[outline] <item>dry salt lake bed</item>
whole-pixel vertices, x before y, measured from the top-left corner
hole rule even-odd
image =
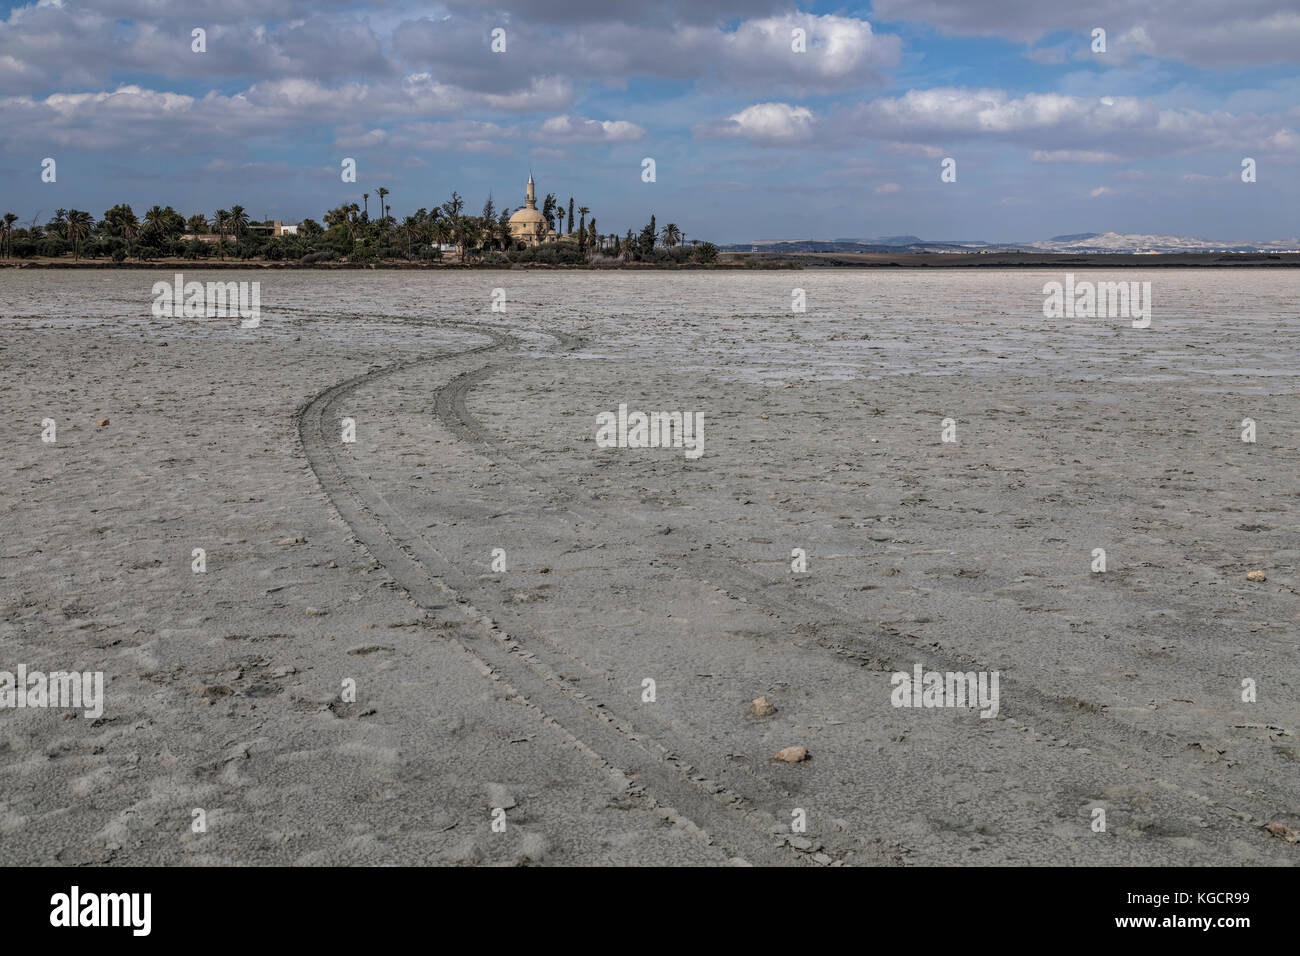
[[[1300,276],[1244,270],[1128,270],[1079,278],[1151,281],[1151,327],[1111,318],[1044,318],[1043,287],[1063,271],[651,273],[226,272],[185,278],[260,281],[262,320],[154,318],[150,285],[171,272],[10,272],[0,277],[0,670],[103,672],[103,712],[0,707],[0,864],[171,864],[1295,864],[1300,857],[1300,657],[1297,653]],[[596,417],[620,406],[701,415],[703,451],[597,446]],[[926,670],[999,675],[996,715],[961,707],[900,707],[892,674]],[[806,761],[772,759],[789,747],[807,748]]]

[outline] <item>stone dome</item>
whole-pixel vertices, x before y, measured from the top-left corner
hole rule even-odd
[[[526,188],[525,205],[512,214],[509,219],[509,226],[512,239],[522,243],[532,245],[554,237],[554,232],[541,212],[536,209],[535,186],[531,172]]]
[[[530,225],[534,223],[541,222],[545,223],[546,221],[541,212],[533,208],[522,207],[510,216],[509,221],[512,227],[516,225]]]

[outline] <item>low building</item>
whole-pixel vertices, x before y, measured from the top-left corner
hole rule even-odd
[[[285,224],[281,221],[275,220],[264,224],[250,224],[247,228],[250,233],[263,235],[268,237],[275,238],[297,234],[298,224]]]
[[[251,223],[246,227],[249,234],[263,236],[269,238],[277,238],[287,236],[294,236],[298,234],[299,224],[285,224],[280,221],[272,221],[266,224]],[[184,233],[179,238],[183,241],[195,240],[206,243],[215,243],[220,241],[224,236],[219,232],[210,232],[206,233]],[[227,232],[224,237],[233,242],[236,238],[233,233]]]

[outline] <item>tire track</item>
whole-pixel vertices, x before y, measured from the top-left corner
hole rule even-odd
[[[342,461],[332,425],[336,403],[358,390],[415,367],[428,367],[502,349],[519,341],[498,331],[452,323],[439,323],[449,328],[470,329],[490,336],[491,344],[443,353],[368,371],[327,388],[295,410],[295,417],[302,453],[329,500],[359,542],[420,607],[459,618],[476,637],[464,640],[449,635],[447,639],[476,663],[487,677],[502,684],[512,700],[529,708],[539,720],[558,729],[573,745],[594,760],[617,783],[687,829],[696,829],[727,849],[728,855],[767,865],[794,865],[806,861],[802,855],[779,844],[770,831],[776,818],[745,797],[717,784],[682,761],[675,751],[592,697],[574,690],[517,638],[503,632],[494,620],[430,570],[429,563],[450,563],[370,485],[351,476]],[[490,364],[455,377],[453,382],[481,381],[496,370]],[[439,389],[434,405],[450,416],[456,393]],[[570,350],[582,344],[578,338],[555,335]],[[468,424],[452,433],[469,440],[474,426]]]
[[[1072,741],[1082,740],[1093,753],[1119,769],[1166,788],[1184,793],[1220,810],[1220,816],[1232,825],[1245,825],[1261,840],[1273,839],[1259,830],[1267,824],[1297,814],[1277,793],[1277,782],[1235,769],[1232,782],[1211,779],[1202,768],[1189,764],[1192,741],[1150,732],[1108,716],[1103,709],[1084,700],[1064,696],[1003,675],[1000,715]],[[817,598],[797,593],[780,582],[765,579],[727,556],[715,556],[687,531],[679,536],[692,546],[667,556],[694,580],[711,583],[733,598],[766,611],[797,631],[808,633],[816,644],[839,659],[878,670],[910,670],[918,652],[900,630],[875,622],[864,622],[847,609]],[[468,393],[501,369],[488,365],[457,375],[435,393],[434,414],[459,438],[477,443],[485,454],[517,471],[529,481],[548,487],[573,517],[600,524],[605,517],[576,504],[571,488],[562,488],[515,458],[502,441],[491,435],[468,410]],[[957,650],[930,644],[923,650],[930,669],[949,671],[991,670],[986,663]],[[641,542],[654,539],[649,533],[625,543],[635,550],[651,555]],[[1158,774],[1152,772],[1158,761],[1169,767]],[[727,770],[718,768],[718,776],[729,777]],[[645,519],[630,517],[649,527]]]

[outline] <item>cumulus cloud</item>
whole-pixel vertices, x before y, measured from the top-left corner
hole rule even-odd
[[[14,8],[0,27],[0,91],[30,93],[57,86],[66,88],[104,86],[120,71],[167,78],[276,77],[287,75],[323,79],[357,76],[386,77],[395,72],[378,36],[365,22],[316,14],[282,23],[255,22],[228,23],[205,8],[192,11],[182,25],[165,18],[173,5],[161,4],[145,18],[123,21],[98,4],[94,7],[43,1],[40,5]],[[206,32],[206,52],[192,51],[191,27],[201,25]]]
[[[13,8],[0,25],[0,81],[70,86],[107,85],[116,69],[163,77],[270,79],[290,75],[323,79],[427,70],[446,83],[496,93],[550,74],[622,81],[634,75],[754,82],[828,88],[863,82],[898,62],[902,43],[897,36],[876,34],[866,19],[792,12],[789,0],[696,0],[650,4],[639,0],[505,2],[492,4],[451,0],[438,13],[411,18],[404,3],[371,8],[348,0],[234,0],[217,5],[190,0],[45,0]],[[207,30],[207,52],[190,51],[190,29],[196,25]],[[491,53],[491,31],[499,26],[507,30],[508,53]],[[790,47],[795,28],[806,33],[807,52],[795,54]],[[10,92],[36,92],[35,87],[9,85]]]
[[[428,17],[401,23],[394,32],[393,50],[409,64],[437,63],[438,75],[474,89],[507,89],[542,75],[573,75],[620,85],[633,76],[684,80],[706,80],[726,87],[828,91],[848,89],[876,81],[900,60],[902,44],[898,36],[876,34],[868,21],[850,17],[798,13],[746,20],[734,25],[681,23],[661,17],[648,24],[633,24],[614,19],[602,19],[584,26],[578,43],[571,34],[531,21],[506,26],[506,53],[489,55],[490,31],[501,23],[489,14],[446,21]],[[804,52],[793,50],[794,30],[803,30]]]
[[[695,125],[694,134],[699,138],[740,139],[758,145],[796,144],[824,148],[846,147],[863,140],[883,140],[882,152],[931,160],[953,152],[963,142],[997,142],[1030,148],[1030,159],[1037,163],[1111,163],[1133,158],[1246,148],[1263,153],[1295,155],[1300,152],[1300,138],[1283,115],[1171,109],[1140,97],[1084,97],[1055,93],[1029,93],[1016,97],[1003,89],[943,87],[911,90],[897,97],[881,97],[817,119],[809,108],[781,102],[758,103],[724,119]]]
[[[12,137],[0,139],[0,150],[28,149],[32,143],[95,149],[137,148],[144,142],[160,152],[202,152],[215,129],[228,138],[273,134],[279,138],[318,124],[354,124],[362,116],[373,124],[422,116],[453,116],[466,111],[485,110],[531,113],[563,109],[572,99],[572,87],[560,80],[540,80],[528,89],[508,94],[478,93],[440,83],[423,74],[383,84],[348,83],[330,86],[309,79],[288,79],[259,83],[231,96],[212,92],[199,97],[126,85],[111,91],[91,93],[56,93],[42,98],[0,97],[0,127],[25,130],[22,144]]]
[[[863,130],[872,136],[896,141],[942,143],[960,138],[1001,140],[1036,147],[1039,162],[1112,161],[1108,157],[1156,155],[1245,146],[1289,150],[1297,137],[1280,116],[1169,109],[1141,97],[1082,97],[1053,93],[1031,93],[1016,97],[1003,90],[944,87],[909,91],[899,97],[876,99],[851,109],[834,124]]]
[[[1138,52],[1204,66],[1248,65],[1269,62],[1300,62],[1300,10],[1293,0],[1254,0],[1227,4],[1221,0],[1146,0],[1141,4],[1125,0],[1096,0],[1086,5],[1067,7],[1038,0],[874,0],[873,17],[882,22],[908,21],[923,22],[953,34],[997,36],[1030,44],[1055,31],[1070,30],[1080,34],[1080,45],[1088,45],[1092,28],[1100,26],[1108,30],[1108,50],[1123,55]]]
[[[475,12],[486,10],[494,14],[518,15],[519,19],[560,24],[588,23],[613,21],[631,23],[662,22],[706,23],[726,21],[737,17],[761,15],[789,6],[788,0],[659,0],[653,4],[641,0],[536,0],[443,0],[444,5],[454,11]]]
[[[622,10],[608,4],[584,4],[582,34],[576,38],[568,18],[547,16],[548,3],[527,19],[504,19],[501,12],[478,3],[453,5],[451,15],[411,17],[344,3],[302,4],[272,0],[264,8],[250,2],[218,5],[142,0],[84,4],[43,1],[37,5],[14,8],[0,26],[0,92],[36,93],[46,89],[105,87],[124,71],[140,76],[246,82],[291,77],[327,80],[388,78],[403,72],[427,72],[439,81],[465,89],[502,93],[526,87],[546,76],[623,84],[631,75],[820,90],[846,88],[874,78],[898,61],[902,44],[896,36],[878,36],[866,20],[831,15],[773,14],[785,4],[739,3],[724,16],[725,5],[682,4],[677,16],[653,4],[631,3]],[[192,52],[190,29],[198,24],[207,31],[207,52]],[[507,53],[491,53],[492,29],[506,26]],[[808,51],[796,55],[790,48],[794,28],[805,31]]]
[[[219,4],[212,4],[204,0],[94,0],[95,9],[114,19],[145,19],[197,23],[196,16],[206,23],[227,23],[253,19],[272,21],[301,20],[321,11],[344,10],[356,6],[356,0],[224,0]],[[39,6],[76,7],[76,0],[40,0]]]
[[[902,44],[898,36],[876,34],[867,20],[832,15],[795,14],[786,16],[745,21],[732,31],[709,38],[707,45],[716,45],[725,76],[733,80],[743,79],[770,84],[776,82],[808,89],[831,90],[879,80],[882,71],[896,66],[901,57]],[[794,52],[794,30],[803,31],[805,44],[804,52]]]
[[[543,123],[540,131],[543,138],[552,142],[628,142],[641,139],[646,135],[646,131],[636,124],[626,121],[598,121],[570,115],[551,117]]]
[[[815,117],[809,108],[778,102],[754,104],[723,120],[696,126],[693,133],[702,138],[736,138],[759,144],[778,144],[807,143],[812,135],[815,123]]]

